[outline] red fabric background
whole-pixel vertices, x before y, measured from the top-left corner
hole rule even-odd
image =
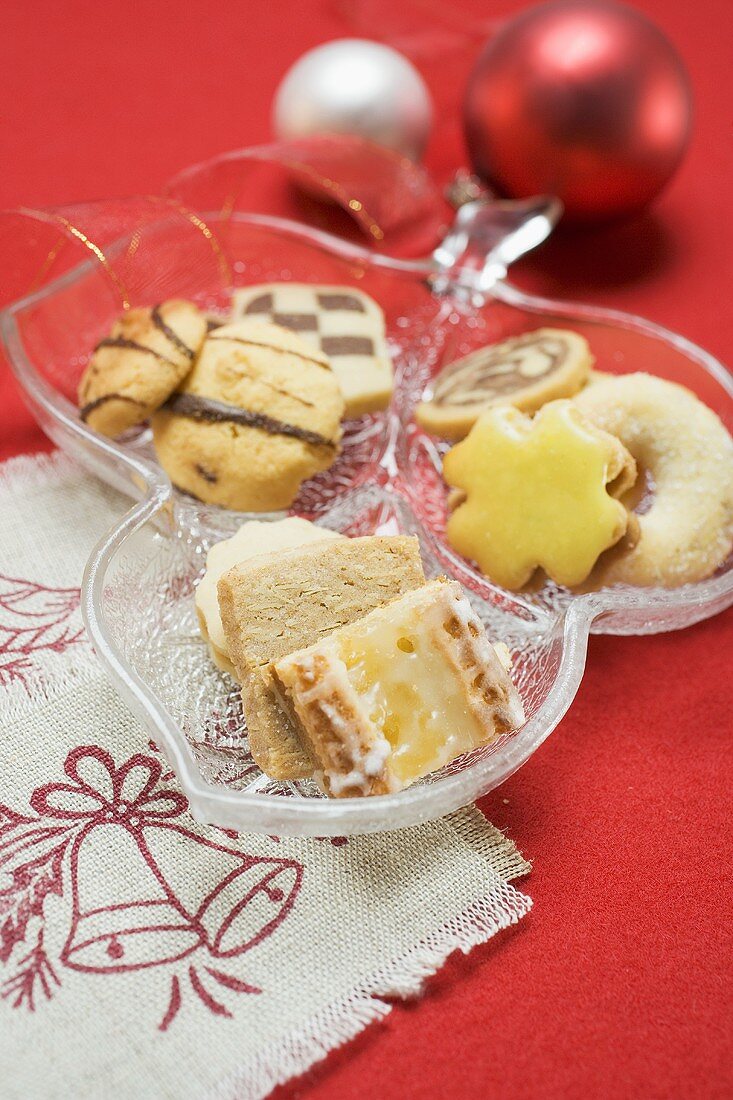
[[[733,1095],[731,1028],[730,854],[733,709],[730,688],[731,612],[687,631],[653,638],[592,640],[586,677],[570,715],[527,765],[482,806],[536,864],[527,886],[536,910],[522,925],[466,958],[453,958],[417,1005],[397,1006],[389,1018],[277,1095],[315,1097],[720,1097]],[[0,206],[46,205],[105,195],[154,192],[177,169],[223,150],[268,139],[270,97],[285,69],[306,47],[353,31],[325,0],[252,2],[99,4],[96,0],[28,0],[4,5],[0,55]],[[624,227],[557,238],[526,262],[516,278],[536,289],[632,309],[670,325],[733,362],[730,262],[733,238],[729,0],[640,0],[638,5],[661,24],[679,47],[689,67],[696,93],[696,134],[685,164],[652,213]],[[0,378],[0,457],[46,446],[3,368]],[[442,118],[428,152],[429,165],[444,176],[461,161],[460,127],[454,117]],[[426,69],[439,105],[457,103],[461,67],[441,62]],[[523,6],[515,0],[485,0],[473,8],[497,19]]]

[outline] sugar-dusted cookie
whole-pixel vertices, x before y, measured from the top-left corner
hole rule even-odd
[[[617,438],[597,428],[570,400],[560,400],[544,406],[532,420],[513,407],[496,407],[483,413],[465,440],[453,447],[445,457],[443,471],[446,482],[464,494],[449,519],[446,532],[449,543],[463,556],[476,561],[485,576],[508,589],[520,589],[540,566],[559,584],[576,585],[585,580],[602,552],[614,544],[628,531],[629,513],[617,498],[630,488],[637,476],[634,460]]]
[[[259,555],[274,555],[286,549],[314,542],[345,537],[329,529],[317,526],[302,518],[290,517],[276,522],[247,521],[229,538],[212,545],[207,554],[205,571],[196,588],[195,601],[201,633],[208,645],[213,660],[219,668],[236,678],[235,669],[230,659],[218,603],[217,585],[220,578],[234,566]]]
[[[265,773],[279,779],[295,779],[312,774],[313,765],[275,694],[269,664],[295,650],[318,641],[333,630],[360,617],[425,581],[416,537],[378,536],[317,542],[246,561],[228,571],[218,583],[219,606],[229,654],[240,682],[252,754]]]
[[[622,376],[600,376],[574,399],[574,403],[594,425],[617,436],[634,457],[650,488],[635,518],[638,524],[638,538],[633,546],[603,556],[589,578],[593,587],[622,583],[631,585],[674,587],[708,578],[728,558],[733,548],[733,439],[716,414],[685,388],[652,375],[639,373]]]
[[[288,508],[304,480],[331,465],[338,453],[344,405],[338,382],[325,355],[310,348],[294,333],[258,319],[248,319],[211,330],[194,367],[181,387],[152,418],[154,444],[158,458],[176,486],[203,501],[242,511],[268,511]]]
[[[393,386],[393,368],[385,336],[384,314],[376,302],[362,291],[346,286],[326,286],[292,283],[274,283],[244,288],[236,292],[233,301],[233,316],[252,316],[266,319],[298,333],[309,346],[328,355],[344,395],[347,419],[385,409],[390,402]]]
[[[550,400],[573,396],[584,384],[594,361],[586,340],[576,332],[562,329],[543,328],[477,350],[445,367],[432,382],[429,397],[416,408],[416,420],[428,431],[446,439],[457,440],[465,437],[483,410],[496,405],[512,405],[526,412],[533,412]]]
[[[310,646],[274,662],[273,674],[317,769],[316,775],[329,795],[336,797],[362,796],[397,792],[469,751],[491,742],[524,722],[522,702],[497,652],[493,648],[459,584],[439,579],[408,593]]]
[[[110,335],[98,344],[80,381],[78,396],[81,418],[99,433],[114,437],[146,419],[168,398],[189,372],[206,334],[206,321],[202,313],[189,301],[171,300],[151,308],[137,308],[128,311],[116,322]]]

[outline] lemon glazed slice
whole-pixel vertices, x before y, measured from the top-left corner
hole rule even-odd
[[[395,792],[523,723],[524,713],[520,697],[508,674],[505,647],[493,648],[458,583],[439,579],[407,594],[351,624],[337,630],[318,643],[277,661],[272,669],[282,702],[290,713],[326,792],[337,798]]]

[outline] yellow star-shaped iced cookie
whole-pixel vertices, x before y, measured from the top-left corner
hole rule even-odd
[[[460,501],[447,522],[447,538],[453,549],[476,562],[489,579],[508,589],[520,589],[540,566],[557,582],[571,587],[584,581],[601,553],[625,535],[630,515],[616,497],[629,489],[636,477],[635,461],[615,437],[593,426],[568,399],[546,404],[532,420],[513,407],[498,407],[483,413],[467,437],[445,456],[443,471],[446,482],[457,490]]]

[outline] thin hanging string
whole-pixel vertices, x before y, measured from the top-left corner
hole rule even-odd
[[[446,53],[469,49],[493,36],[502,22],[510,17],[510,13],[482,17],[466,11],[460,3],[447,3],[443,0],[403,0],[397,8],[397,23],[392,22],[391,12],[393,0],[384,0],[375,4],[357,0],[331,0],[330,7],[348,26],[351,31],[391,46],[417,62],[440,60]]]

